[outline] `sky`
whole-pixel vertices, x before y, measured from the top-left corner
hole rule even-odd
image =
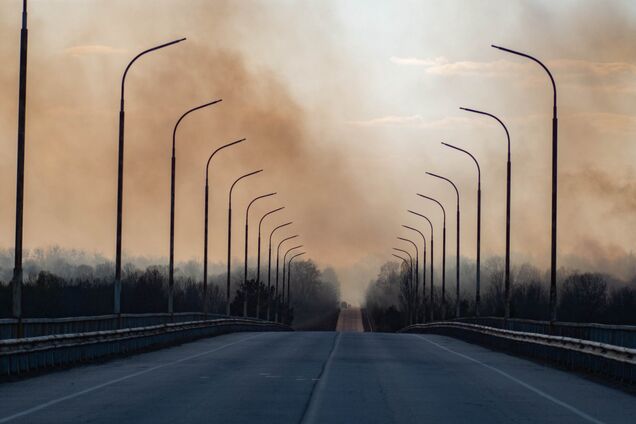
[[[254,197],[276,190],[277,195],[254,203],[250,219],[250,257],[255,256],[257,218],[282,205],[286,209],[264,221],[264,240],[274,226],[291,219],[295,223],[278,236],[298,234],[312,261],[336,269],[344,299],[357,304],[400,236],[415,237],[400,227],[413,224],[429,235],[425,224],[405,211],[412,208],[431,217],[439,238],[442,222],[440,210],[415,193],[436,196],[448,209],[448,257],[455,254],[455,193],[449,185],[424,174],[427,170],[453,179],[460,191],[462,258],[475,259],[476,168],[469,158],[440,144],[443,140],[471,151],[482,165],[482,256],[504,255],[506,138],[495,121],[459,110],[460,105],[497,114],[510,129],[512,152],[512,200],[511,245],[513,264],[528,261],[546,270],[550,253],[551,86],[539,65],[489,47],[493,43],[538,56],[551,69],[557,83],[559,114],[559,265],[575,269],[610,272],[626,280],[636,273],[636,141],[636,4],[629,1],[455,1],[215,0],[30,0],[29,31],[24,248],[30,249],[55,245],[114,256],[119,85],[126,63],[141,50],[184,36],[187,41],[153,53],[135,63],[127,78],[123,248],[125,257],[146,256],[166,264],[169,245],[170,158],[172,129],[180,115],[190,108],[217,98],[223,102],[188,116],[177,132],[177,192],[175,256],[178,261],[203,259],[203,186],[206,159],[217,146],[245,137],[248,141],[218,154],[211,166],[210,263],[220,265],[227,254],[227,193],[234,178],[261,167],[265,172],[238,183],[233,202],[233,256],[236,264],[242,256],[245,206]],[[18,68],[21,0],[2,0],[0,4],[0,200],[0,247],[12,248],[14,235]]]

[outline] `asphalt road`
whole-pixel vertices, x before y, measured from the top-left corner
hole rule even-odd
[[[445,337],[429,335],[358,333],[238,333],[202,340],[177,347],[0,384],[0,422],[31,423],[332,423],[581,423],[590,422],[629,423],[636,417],[636,397],[572,374]]]
[[[364,330],[362,321],[362,317],[360,308],[356,307],[350,307],[345,309],[341,309],[339,315],[336,328],[336,331],[345,332],[363,332]]]

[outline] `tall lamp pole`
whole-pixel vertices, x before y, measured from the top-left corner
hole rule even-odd
[[[413,260],[411,254],[406,251],[402,249],[396,248],[394,246],[393,250],[406,254],[409,259],[408,261],[400,256],[398,255],[393,255],[400,258],[404,260],[404,262],[409,270],[407,282],[407,292],[410,298],[410,287],[412,284],[413,264]],[[411,325],[410,318],[411,313],[410,309],[407,313],[407,322]],[[410,301],[407,298],[407,308],[409,308]]]
[[[413,298],[412,301],[414,305],[413,307],[413,316],[412,321],[415,322],[417,318],[418,308],[418,302],[419,280],[419,250],[416,244],[412,240],[405,238],[401,237],[397,237],[397,239],[409,243],[414,247],[415,251],[415,267],[414,271],[415,275],[415,286],[414,295],[410,296]]]
[[[465,150],[450,144],[442,142],[443,145],[462,152],[470,156],[476,165],[478,177],[477,192],[477,232],[476,241],[477,245],[476,250],[476,286],[475,309],[475,315],[479,318],[480,300],[480,256],[481,234],[481,175],[479,163],[471,153]]]
[[[259,222],[258,231],[257,254],[257,275],[256,279],[257,283],[257,300],[256,311],[257,318],[260,318],[260,297],[261,293],[260,276],[261,254],[261,229],[263,221],[266,217],[279,211],[284,209],[284,207],[281,207],[270,211],[266,213],[260,218]],[[269,297],[269,290],[268,295]]]
[[[268,295],[267,316],[267,320],[270,321],[271,300],[272,296],[271,289],[272,285],[271,284],[271,272],[272,250],[272,237],[276,231],[293,223],[292,221],[285,223],[280,225],[274,228],[270,233],[269,237],[268,258]],[[276,284],[276,297],[278,290]]]
[[[121,267],[122,227],[123,223],[122,219],[123,201],[123,178],[124,156],[124,136],[125,110],[124,106],[125,82],[128,71],[134,62],[142,56],[151,52],[186,40],[186,38],[181,38],[146,50],[140,53],[131,60],[126,67],[122,77],[121,84],[119,121],[118,169],[117,202],[116,251],[114,293],[114,313],[119,315],[121,312]]]
[[[243,308],[243,316],[246,317],[247,315],[247,296],[248,290],[247,286],[248,276],[248,246],[249,224],[249,212],[251,207],[257,200],[272,196],[276,194],[276,192],[272,192],[264,195],[259,196],[253,199],[248,205],[246,209],[245,222],[245,241],[244,264],[244,284],[245,292]],[[257,288],[258,286],[258,280],[257,282]]]
[[[431,235],[430,241],[431,239],[430,266],[430,309],[430,320],[433,321],[434,319],[433,303],[434,299],[434,244],[434,234],[432,222],[430,220],[427,216],[411,210],[408,210],[408,212],[415,215],[425,219],[428,223],[430,227]],[[427,299],[424,292],[423,297],[424,301]]]
[[[422,293],[423,295],[421,303],[424,307],[423,313],[424,321],[426,316],[426,308],[425,310],[426,302],[426,284],[425,286],[426,278],[426,239],[423,233],[417,229],[406,225],[402,225],[402,227],[406,228],[418,233],[421,236],[423,244],[422,257],[423,261],[422,274]],[[418,294],[416,288],[416,309],[419,309]],[[419,316],[416,312],[416,322],[419,321]]]
[[[510,225],[511,203],[511,144],[509,132],[505,124],[499,118],[492,114],[474,109],[460,107],[461,110],[488,116],[496,120],[503,128],[506,134],[507,142],[507,160],[506,207],[506,248],[505,257],[504,280],[504,317],[507,322],[510,316]]]
[[[207,297],[207,290],[208,286],[207,282],[208,278],[208,232],[209,186],[208,182],[209,178],[209,171],[210,163],[215,154],[221,150],[231,146],[242,142],[246,140],[245,138],[226,144],[216,149],[209,157],[206,164],[205,177],[204,213],[204,244],[203,267],[203,312],[206,317],[208,312]]]
[[[276,304],[275,309],[275,321],[278,322],[279,316],[279,289],[278,291],[279,283],[279,267],[280,249],[283,243],[289,240],[299,237],[299,235],[297,234],[292,236],[282,239],[279,243],[277,247],[276,262],[276,267],[275,290],[275,294],[274,296]],[[284,287],[283,289],[283,296],[284,294]]]
[[[456,306],[455,317],[458,318],[460,317],[460,238],[460,197],[459,192],[457,187],[451,180],[447,178],[433,173],[427,172],[428,175],[444,180],[451,184],[454,189],[456,193],[457,206],[456,213],[457,224],[456,239]]]
[[[227,271],[226,294],[226,315],[229,316],[230,314],[230,292],[231,270],[231,238],[232,216],[232,196],[233,190],[236,184],[243,179],[248,177],[259,173],[263,171],[262,169],[260,170],[254,171],[243,175],[236,179],[231,186],[229,191],[228,204],[228,239],[227,262]]]
[[[18,121],[17,152],[16,209],[15,246],[13,278],[11,283],[12,291],[12,315],[19,320],[18,331],[18,337],[22,336],[22,328],[21,324],[22,312],[22,288],[23,274],[22,267],[23,223],[24,187],[25,149],[26,94],[27,78],[27,59],[28,39],[27,16],[27,1],[23,0],[22,23],[20,41],[19,78]]]
[[[407,255],[410,261],[410,277],[408,282],[407,291],[408,295],[407,304],[408,310],[409,308],[408,314],[408,318],[409,324],[412,323],[412,313],[411,309],[412,299],[412,295],[413,273],[414,268],[413,265],[413,259],[411,254],[407,251],[403,249],[393,247],[393,250],[403,253]]]
[[[302,252],[294,255],[289,259],[288,264],[288,280],[287,287],[288,293],[287,297],[288,309],[291,308],[291,294],[290,296],[291,291],[290,289],[291,285],[292,261],[296,258],[298,257],[306,254],[306,252]]]
[[[169,268],[169,283],[168,306],[168,313],[173,315],[174,283],[174,242],[175,198],[176,184],[175,186],[176,172],[176,133],[179,125],[186,116],[193,112],[215,104],[220,102],[223,100],[219,99],[190,109],[181,115],[174,127],[172,137],[171,177],[170,211],[170,235]]]
[[[286,272],[288,269],[286,270],[287,259],[287,255],[293,251],[303,247],[303,245],[298,245],[293,247],[292,247],[285,252],[283,259],[283,266],[282,285],[282,303],[284,306],[285,302],[285,288],[286,276]],[[288,293],[289,295],[289,290]]]
[[[434,198],[417,193],[418,196],[425,198],[434,202],[440,207],[443,213],[443,236],[442,259],[442,319],[445,320],[446,318],[446,308],[445,287],[446,255],[446,216],[445,209],[441,203]]]
[[[558,187],[557,183],[558,171],[558,120],[556,83],[550,71],[541,61],[534,57],[524,53],[498,46],[493,45],[491,46],[503,51],[530,59],[540,65],[548,75],[552,85],[553,91],[553,107],[552,130],[552,186],[551,229],[551,275],[550,298],[550,318],[551,322],[555,322],[557,318],[557,297],[556,278],[557,256],[557,191]]]

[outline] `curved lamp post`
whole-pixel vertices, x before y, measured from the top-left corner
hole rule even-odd
[[[288,308],[292,307],[291,306],[291,299],[290,295],[291,291],[290,289],[291,285],[291,273],[292,269],[291,265],[293,260],[298,257],[306,254],[306,252],[302,252],[294,255],[289,259],[288,264],[288,276],[287,291],[288,293],[287,298]]]
[[[276,194],[276,192],[272,192],[264,195],[259,196],[253,199],[248,205],[246,209],[245,222],[245,240],[244,263],[244,286],[246,291],[246,295],[244,297],[243,312],[243,316],[246,317],[247,315],[247,287],[248,275],[247,277],[248,269],[248,246],[249,224],[249,212],[251,207],[257,200],[272,196]],[[258,286],[258,280],[257,282],[257,288]]]
[[[174,243],[175,199],[175,194],[176,188],[175,184],[176,174],[176,133],[179,125],[186,116],[193,112],[215,104],[220,102],[223,100],[219,99],[190,109],[181,115],[174,126],[172,138],[171,176],[170,212],[170,229],[169,274],[168,312],[168,313],[173,314],[174,280]]]
[[[507,161],[506,212],[506,248],[505,257],[504,280],[504,305],[505,310],[504,315],[505,320],[509,319],[510,311],[510,228],[511,194],[511,144],[509,132],[505,124],[499,118],[492,114],[478,110],[460,107],[460,109],[466,111],[488,116],[496,120],[503,128],[506,134],[507,140]]]
[[[271,270],[272,248],[272,238],[275,232],[281,228],[285,227],[294,223],[291,221],[284,224],[282,224],[274,228],[270,233],[269,237],[268,260],[268,295],[267,316],[267,320],[270,321],[270,307],[272,294],[271,291]],[[277,294],[277,288],[276,291]]]
[[[216,149],[209,157],[206,164],[205,177],[204,213],[204,245],[203,268],[203,311],[206,316],[208,312],[207,301],[207,290],[208,268],[208,231],[209,187],[208,181],[209,179],[209,169],[210,163],[215,154],[221,150],[231,146],[242,142],[246,140],[245,138],[226,144]]]
[[[425,296],[426,292],[426,288],[425,284],[426,280],[426,239],[423,233],[417,229],[406,225],[402,225],[402,227],[406,228],[418,233],[421,237],[423,242],[422,259],[423,259],[422,276],[422,290],[423,296],[421,304],[425,307],[426,303],[426,298]],[[417,288],[416,291],[416,308],[419,308]],[[419,320],[419,316],[416,310],[416,321]],[[426,315],[426,311],[424,308],[423,314],[424,318]]]
[[[427,172],[428,175],[441,179],[450,183],[456,192],[457,208],[456,214],[457,220],[456,243],[456,306],[455,317],[458,318],[460,317],[460,197],[459,192],[456,185],[449,179],[445,177],[435,174]]]
[[[433,224],[427,216],[411,210],[408,210],[408,212],[415,215],[425,219],[428,223],[430,227],[431,236],[430,271],[430,320],[433,321],[434,319],[433,303],[434,297],[434,237]],[[423,293],[423,299],[425,302],[426,298],[425,293]]]
[[[408,269],[409,267],[409,272],[411,275],[412,271],[411,264],[409,264],[408,260],[401,256],[396,254],[392,254],[392,256],[397,257],[395,258],[401,259]]]
[[[125,82],[128,71],[134,62],[142,56],[153,51],[187,40],[182,38],[170,42],[159,45],[141,52],[130,61],[124,71],[121,82],[119,122],[118,166],[117,205],[116,249],[114,295],[114,313],[119,315],[121,312],[121,259],[122,234],[123,186],[124,146],[124,135],[125,113],[124,103],[125,93]],[[23,17],[23,26],[26,27],[26,11]],[[25,62],[24,63],[26,73],[26,44],[24,47]],[[18,198],[20,201],[20,190],[18,190]],[[26,32],[24,36],[26,41]],[[21,224],[21,218],[18,222]],[[18,258],[16,256],[16,263]]]
[[[287,259],[287,255],[293,251],[303,247],[303,245],[298,245],[288,249],[285,253],[283,257],[283,265],[282,286],[282,304],[285,304],[285,291],[286,273],[289,269],[286,269]]]
[[[407,291],[409,299],[407,299],[407,305],[409,309],[407,313],[410,321],[411,315],[410,306],[412,302],[411,296],[412,298],[413,268],[413,259],[411,254],[407,251],[403,249],[397,248],[394,247],[393,250],[400,252],[401,252],[407,255],[410,261],[410,270],[409,277],[410,277],[408,282]]]
[[[17,152],[16,201],[16,213],[14,259],[14,266],[11,284],[12,298],[12,315],[19,320],[17,338],[22,337],[22,327],[21,323],[22,309],[22,289],[23,275],[22,264],[23,242],[23,215],[24,193],[25,141],[26,106],[27,64],[28,35],[27,20],[27,1],[23,0],[21,33],[20,42],[18,119]],[[121,286],[115,283],[115,313],[119,314],[119,303],[118,288]],[[123,143],[123,127],[120,127],[120,143]],[[123,93],[122,95],[122,109],[123,107]],[[120,120],[124,116],[120,113]],[[123,92],[123,81],[122,83],[122,94]]]
[[[392,255],[402,260],[408,269],[407,287],[411,285],[412,283],[413,263],[412,258],[408,252],[401,249],[393,248],[393,250],[399,251],[404,253],[409,257],[409,261],[401,256],[394,254]],[[407,311],[407,316],[411,314],[408,313],[411,311]],[[407,304],[408,306],[408,301]]]
[[[446,309],[445,286],[445,280],[446,248],[446,216],[445,209],[441,203],[435,199],[431,197],[423,195],[418,193],[417,195],[432,201],[439,205],[443,213],[443,237],[442,260],[442,319],[445,320],[446,318]]]
[[[557,191],[558,161],[558,123],[557,100],[557,93],[555,81],[550,71],[541,61],[534,57],[524,53],[498,46],[494,45],[491,46],[502,51],[524,57],[533,61],[540,65],[548,75],[552,85],[553,91],[553,107],[552,130],[552,194],[551,225],[551,275],[550,298],[550,318],[551,322],[555,322],[557,318],[557,305],[556,274],[557,258],[556,254],[557,246]]]
[[[266,213],[260,218],[259,222],[258,231],[257,254],[257,275],[256,279],[257,283],[257,300],[256,311],[257,318],[260,318],[260,292],[261,294],[260,285],[260,279],[261,245],[261,229],[263,221],[266,217],[279,211],[284,209],[284,207],[281,207],[270,211]]]
[[[480,256],[481,234],[481,175],[479,163],[471,153],[463,149],[447,143],[442,142],[442,144],[446,146],[464,153],[471,157],[476,165],[478,177],[477,192],[477,232],[476,241],[477,245],[476,250],[476,286],[475,309],[475,315],[479,318],[480,300]]]
[[[262,169],[260,170],[254,171],[243,175],[235,180],[231,186],[229,191],[228,204],[228,239],[227,262],[227,272],[226,295],[226,315],[229,316],[230,314],[230,291],[231,269],[231,238],[232,216],[232,196],[233,190],[236,184],[243,179],[248,177],[259,173],[263,171]]]
[[[284,255],[283,260],[283,265],[282,286],[282,298],[281,305],[285,305],[285,286],[287,255],[293,251],[302,247],[304,246],[302,245],[297,245],[287,250]],[[281,312],[281,320],[284,319]]]
[[[297,253],[289,259],[289,265],[286,267],[290,270],[287,271],[287,302],[288,308],[291,308],[291,265],[292,261],[298,257],[303,255],[308,252],[300,252],[302,253]]]
[[[278,322],[279,314],[279,289],[278,291],[279,283],[279,269],[280,249],[283,243],[289,240],[299,237],[299,235],[298,234],[282,239],[279,243],[277,247],[276,262],[276,269],[275,288],[275,292],[274,296],[276,304],[275,309],[275,317],[274,321]],[[283,292],[284,295],[284,289]]]
[[[413,323],[417,316],[418,294],[419,286],[419,250],[416,244],[412,240],[405,238],[401,237],[397,237],[397,239],[409,243],[414,247],[415,251],[415,267],[414,271],[415,275],[415,286],[414,295],[415,296],[411,295],[413,304],[413,313],[414,317],[411,318]]]

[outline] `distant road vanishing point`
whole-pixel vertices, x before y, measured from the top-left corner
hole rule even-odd
[[[359,307],[350,307],[341,309],[336,327],[336,331],[341,332],[364,332],[364,330],[361,311]]]

